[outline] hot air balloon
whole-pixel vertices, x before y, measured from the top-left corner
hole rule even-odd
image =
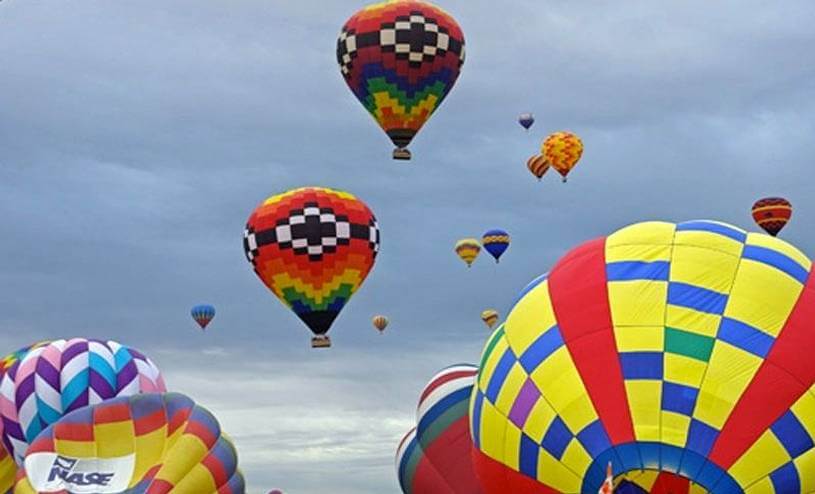
[[[752,207],[752,216],[756,223],[768,233],[775,237],[784,227],[791,218],[792,208],[790,202],[783,198],[777,197],[768,197],[759,200],[754,203]]]
[[[477,372],[477,367],[466,364],[459,364],[444,369],[431,379],[422,392],[417,411],[417,428],[413,430],[403,439],[398,448],[396,462],[398,476],[403,493],[424,494],[481,494],[471,461],[472,443],[468,423],[469,398],[473,387],[473,380]]]
[[[470,267],[477,257],[481,249],[479,242],[473,238],[466,238],[458,241],[455,246],[455,253]]]
[[[542,177],[546,172],[550,166],[545,157],[541,154],[537,154],[529,158],[527,162],[527,166],[530,172],[540,181]]]
[[[77,338],[69,340],[57,340],[31,350],[3,376],[0,382],[0,416],[2,420],[2,443],[20,465],[29,443],[46,427],[71,411],[119,396],[127,396],[143,392],[163,392],[166,388],[160,372],[153,362],[136,350],[116,342]]]
[[[492,309],[487,309],[481,312],[481,317],[482,321],[488,326],[491,330],[497,322],[499,318],[499,314],[496,310]]]
[[[714,493],[769,492],[792,494],[813,492],[815,451],[815,369],[811,357],[815,342],[815,278],[812,261],[787,242],[762,234],[750,233],[724,223],[703,220],[680,223],[648,222],[628,226],[605,238],[590,241],[565,254],[548,274],[526,287],[501,328],[496,330],[485,345],[470,414],[473,434],[475,467],[486,493],[596,493],[603,482],[609,461],[618,480],[646,471],[672,473],[696,485],[693,491]]]
[[[283,494],[282,491],[275,489],[276,490],[269,491],[269,493],[267,494]]]
[[[379,248],[380,238],[377,222],[367,205],[350,193],[326,188],[310,187],[291,190],[269,198],[256,208],[248,219],[243,242],[245,254],[259,278],[274,294],[302,320],[315,335],[312,339],[312,348],[330,347],[330,340],[326,333],[344,306],[364,281],[373,266]]]
[[[198,324],[203,331],[215,316],[215,310],[214,306],[206,304],[194,306],[191,310],[191,316]]]
[[[491,254],[495,259],[497,264],[501,256],[509,246],[510,242],[510,236],[506,231],[499,229],[491,229],[484,233],[482,237],[482,244],[485,250]]]
[[[532,113],[521,113],[518,118],[518,122],[523,128],[527,130],[533,125],[535,121],[534,117]]]
[[[118,398],[73,411],[49,426],[31,444],[24,459],[25,473],[18,481],[14,493],[19,494],[33,494],[45,492],[94,493],[143,493],[147,492],[213,494],[245,494],[245,485],[234,446],[222,432],[217,420],[211,413],[188,397],[178,393],[151,393]]]
[[[387,317],[382,315],[377,315],[372,318],[372,323],[375,328],[382,334],[385,329],[388,325],[389,321]]]
[[[453,17],[431,3],[417,0],[398,0],[368,5],[353,15],[343,26],[337,42],[337,60],[343,77],[353,93],[396,146],[392,158],[407,160],[411,157],[407,147],[416,134],[439,106],[452,88],[458,77],[465,58],[464,39],[461,29]]]
[[[543,143],[541,149],[541,153],[548,163],[551,166],[562,175],[562,181],[566,183],[568,173],[574,168],[581,157],[583,152],[583,145],[581,139],[576,135],[570,132],[557,132],[548,136]]]

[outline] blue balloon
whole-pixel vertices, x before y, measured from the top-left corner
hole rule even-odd
[[[215,316],[215,309],[213,305],[203,304],[194,306],[191,310],[191,314],[193,318],[199,325],[201,329],[205,329],[206,327]]]
[[[519,124],[527,130],[533,125],[535,121],[534,116],[530,113],[522,113],[518,119]]]
[[[482,237],[482,244],[485,250],[491,254],[495,258],[497,263],[502,254],[506,251],[510,243],[510,236],[506,231],[499,229],[491,229],[484,233]]]

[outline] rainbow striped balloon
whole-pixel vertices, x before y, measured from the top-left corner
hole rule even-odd
[[[162,392],[166,390],[161,374],[153,362],[136,350],[116,342],[77,338],[69,340],[58,340],[33,349],[9,369],[0,382],[0,416],[2,420],[2,442],[20,465],[28,445],[41,431],[67,413],[114,397],[131,395],[142,392]]]
[[[548,273],[527,287],[502,326],[495,330],[485,347],[470,414],[476,448],[475,465],[487,493],[597,493],[606,475],[609,461],[618,480],[646,471],[675,473],[693,484],[694,493],[815,493],[815,365],[811,362],[815,341],[815,277],[811,260],[790,244],[765,234],[749,233],[718,221],[692,221],[683,223],[651,222],[635,224],[571,250]]]
[[[15,494],[34,494],[39,492],[114,493],[243,494],[245,490],[244,480],[239,468],[235,448],[222,432],[219,423],[211,413],[186,396],[178,393],[150,393],[117,398],[68,413],[44,430],[31,444],[25,456],[24,469],[15,487]]]

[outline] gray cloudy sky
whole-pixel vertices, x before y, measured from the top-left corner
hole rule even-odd
[[[280,486],[288,494],[379,494],[399,491],[392,466],[396,442],[411,425],[419,390],[437,369],[453,363],[476,361],[486,335],[478,313],[489,305],[505,313],[517,292],[573,245],[643,219],[718,219],[753,229],[748,208],[758,196],[779,194],[790,198],[796,212],[783,237],[815,256],[815,188],[811,183],[815,136],[815,3],[808,1],[571,2],[447,0],[441,4],[463,25],[469,54],[457,87],[411,146],[415,157],[409,164],[390,160],[391,145],[347,89],[334,62],[334,44],[340,26],[361,4],[355,0],[70,0],[3,0],[0,4],[0,346],[8,351],[36,339],[80,336],[114,338],[146,351],[163,370],[168,384],[211,408],[235,440],[252,494]],[[348,189],[367,202],[380,220],[383,243],[374,271],[334,325],[331,351],[311,351],[306,328],[259,283],[242,254],[241,230],[252,209],[267,196],[304,184]],[[538,184],[524,166],[546,132],[569,128],[582,136],[587,151],[567,186],[551,175]],[[485,255],[468,271],[451,251],[454,240],[498,226],[509,230],[514,242],[498,267]],[[189,306],[205,300],[218,306],[218,317],[203,335],[189,318]],[[384,337],[376,334],[368,321],[376,311],[388,314],[393,322]],[[538,121],[527,136],[514,120],[520,111],[534,111]]]

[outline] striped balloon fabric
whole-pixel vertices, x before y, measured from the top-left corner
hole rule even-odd
[[[759,200],[754,203],[751,210],[752,217],[756,223],[768,233],[773,236],[777,236],[791,218],[792,212],[792,204],[787,200],[780,197],[768,197]]]
[[[0,383],[0,416],[2,420],[2,438],[4,446],[12,453],[17,463],[21,463],[29,442],[50,424],[69,412],[119,396],[127,396],[142,392],[164,392],[166,388],[160,372],[153,362],[136,350],[113,341],[104,341],[76,338],[69,340],[58,340],[32,350],[10,368]]]
[[[15,486],[15,494],[34,494],[39,492],[104,493],[244,494],[245,488],[235,448],[222,433],[219,423],[211,413],[186,396],[178,393],[150,393],[117,398],[69,413],[44,430],[31,444],[24,461],[24,469]]]
[[[527,166],[530,172],[539,180],[541,180],[542,176],[547,172],[550,166],[545,157],[540,154],[536,154],[531,157],[527,160]]]

